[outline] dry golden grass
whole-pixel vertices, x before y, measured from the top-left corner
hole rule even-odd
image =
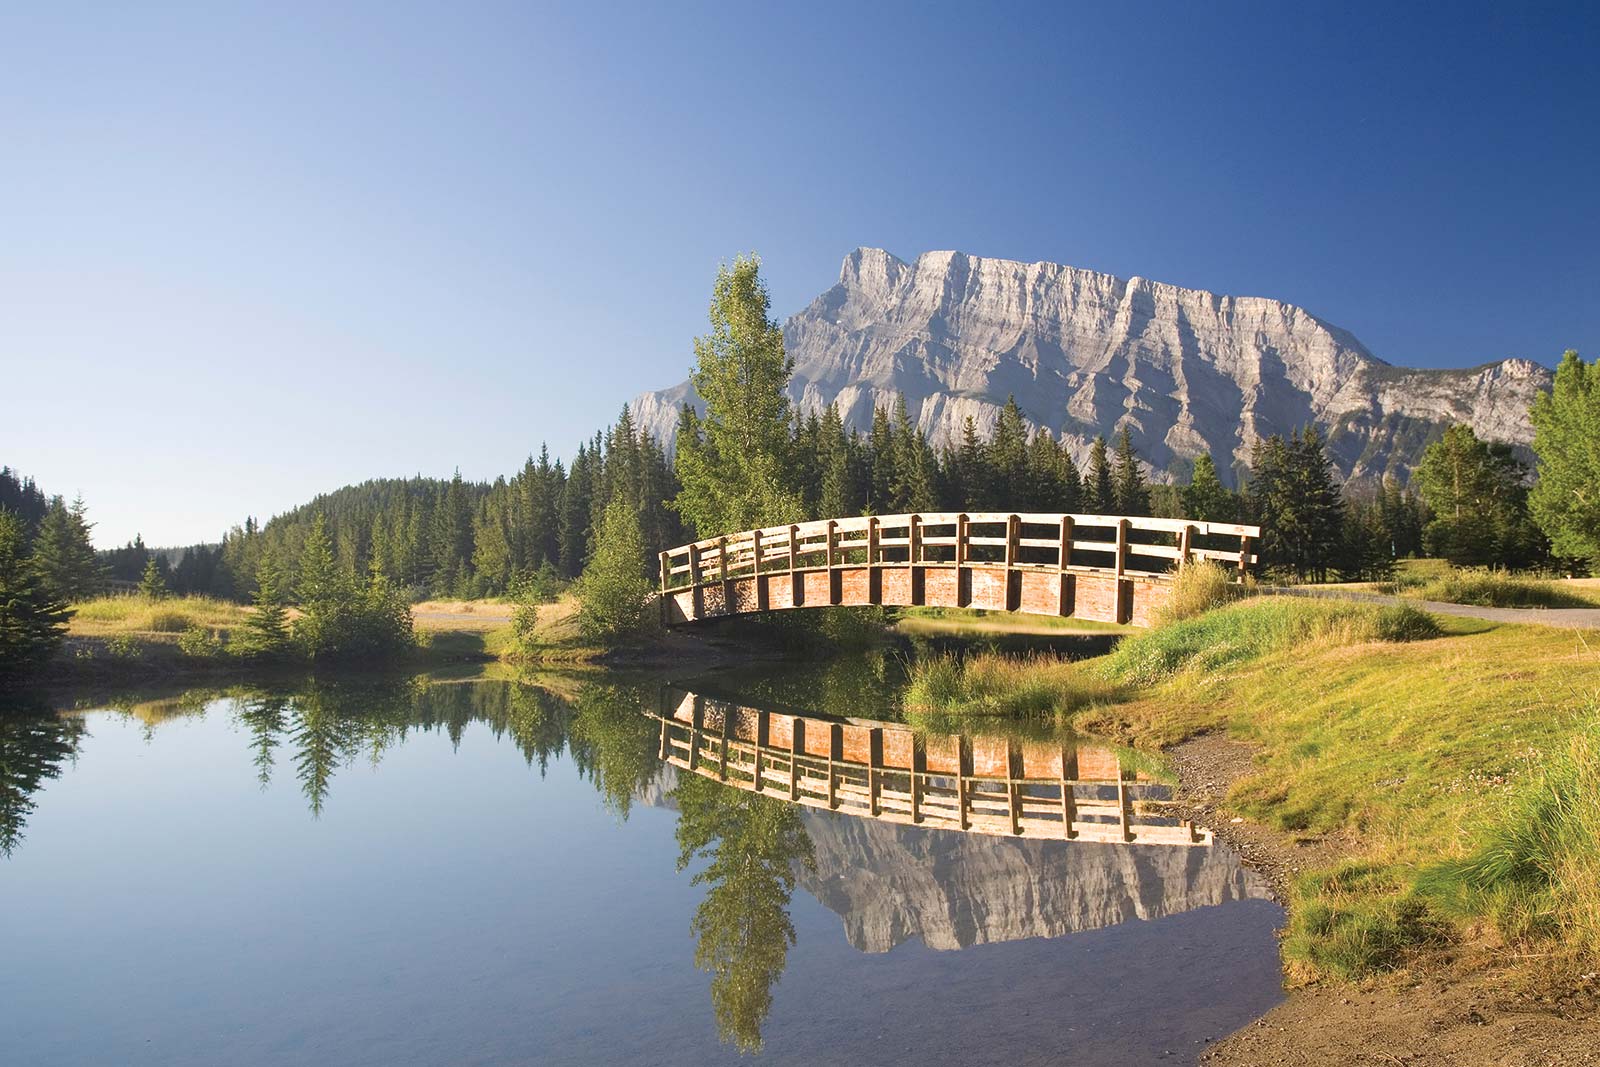
[[[141,597],[102,597],[74,604],[68,632],[72,636],[113,636],[121,634],[169,634],[180,633],[192,626],[213,630],[229,630],[242,624],[252,609],[244,606],[207,597],[191,596],[152,600]]]

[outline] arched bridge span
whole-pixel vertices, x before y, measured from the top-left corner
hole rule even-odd
[[[675,625],[758,612],[827,606],[937,606],[985,609],[1148,626],[1169,598],[1173,574],[1191,559],[1209,559],[1227,566],[1241,581],[1255,562],[1260,527],[1177,519],[1048,513],[945,513],[941,512],[829,519],[741,532],[696,542],[660,553],[661,607],[664,623]]]

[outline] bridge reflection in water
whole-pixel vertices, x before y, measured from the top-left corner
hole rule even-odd
[[[861,720],[840,721],[757,709],[671,688],[663,690],[659,713],[659,758],[675,767],[753,793],[881,821],[994,835],[1060,840],[1192,846],[1211,844],[1212,833],[1174,815],[1170,787],[1124,762],[1115,750],[1069,740],[1045,742],[979,735],[923,735],[902,724]]]

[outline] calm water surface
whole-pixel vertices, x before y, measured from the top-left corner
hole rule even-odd
[[[635,684],[478,682],[320,685],[285,693],[242,690],[0,717],[0,924],[8,965],[0,969],[0,1061],[22,1065],[82,1064],[863,1063],[1192,1063],[1205,1042],[1242,1025],[1281,999],[1274,933],[1282,913],[1224,849],[1030,840],[899,825],[791,805],[676,770],[659,761],[655,687]],[[809,691],[832,709],[873,689],[845,678],[752,687],[751,701]]]

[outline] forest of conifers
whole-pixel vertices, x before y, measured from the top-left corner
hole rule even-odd
[[[807,518],[919,510],[1004,509],[1158,515],[1260,523],[1267,527],[1266,562],[1308,577],[1377,577],[1397,557],[1419,554],[1445,535],[1422,499],[1392,482],[1366,494],[1341,491],[1316,432],[1259,442],[1242,492],[1224,487],[1209,456],[1199,459],[1187,486],[1149,485],[1125,432],[1113,443],[1098,440],[1082,470],[1049,433],[1029,434],[1022,413],[1012,401],[986,439],[969,422],[959,445],[935,450],[909,419],[903,405],[878,413],[868,433],[845,430],[836,411],[795,421],[790,438],[790,462]],[[679,488],[670,457],[654,439],[638,430],[625,406],[616,424],[581,445],[569,466],[543,448],[513,476],[486,483],[417,477],[375,480],[326,493],[263,524],[249,519],[216,544],[155,551],[138,541],[100,554],[101,576],[136,582],[154,557],[173,591],[248,600],[264,559],[291,575],[315,517],[324,516],[341,564],[356,574],[375,567],[412,596],[479,596],[503,593],[516,575],[544,569],[571,578],[583,570],[599,515],[618,494],[634,505],[650,552],[717,531],[690,531],[668,504]],[[1502,476],[1489,489],[1502,497],[1503,519],[1481,524],[1496,534],[1466,562],[1535,563],[1542,553],[1537,532],[1526,519],[1524,469],[1500,448]],[[48,521],[53,502],[29,481],[9,471],[0,476],[0,504],[37,529]],[[53,508],[73,511],[57,497]]]

